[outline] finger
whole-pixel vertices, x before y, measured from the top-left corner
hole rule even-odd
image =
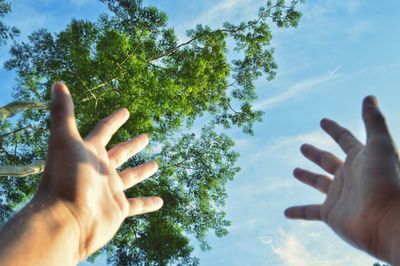
[[[160,209],[163,205],[163,200],[159,197],[147,197],[145,198],[132,198],[128,199],[130,209],[129,212],[128,216],[132,216],[137,215],[153,212]]]
[[[369,96],[364,99],[363,104],[363,117],[366,129],[367,135],[367,149],[371,149],[373,153],[378,153],[381,155],[390,156],[394,155],[397,159],[397,150],[395,145],[390,135],[388,127],[386,123],[385,118],[383,114],[379,109],[377,99],[373,96]]]
[[[102,119],[90,133],[85,139],[91,142],[96,143],[102,146],[106,146],[112,137],[123,124],[127,121],[129,117],[129,113],[127,109],[123,108],[114,112],[106,118]]]
[[[343,162],[331,153],[326,151],[321,150],[313,146],[308,144],[305,144],[301,146],[301,151],[304,156],[321,167],[323,169],[329,173],[334,175]]]
[[[287,218],[292,219],[313,220],[321,220],[321,209],[322,205],[306,205],[304,206],[297,206],[291,207],[286,209],[284,213]]]
[[[157,172],[158,168],[158,164],[154,161],[152,161],[133,168],[129,168],[125,170],[120,173],[121,180],[123,181],[125,189],[129,188],[137,184],[150,177]]]
[[[52,138],[56,137],[67,136],[80,136],[77,128],[75,119],[74,110],[74,106],[73,101],[67,86],[61,83],[55,83],[52,87],[51,117],[51,134]]]
[[[300,181],[322,192],[323,193],[327,194],[331,183],[332,183],[332,180],[328,177],[327,176],[314,173],[300,168],[296,168],[293,173],[296,178]]]
[[[373,96],[369,96],[364,99],[363,104],[363,117],[366,128],[367,134],[367,139],[369,139],[374,136],[379,135],[389,135],[389,132],[386,123],[385,119],[382,113],[379,109],[377,99]]]
[[[110,161],[114,166],[116,168],[120,166],[130,158],[142,150],[148,145],[149,141],[149,140],[146,134],[142,134],[128,141],[118,144],[108,151],[109,159]]]
[[[342,127],[334,121],[327,119],[323,119],[321,122],[321,126],[324,131],[330,135],[346,154],[352,149],[355,148],[361,148],[362,146],[361,142],[358,141],[348,129]]]

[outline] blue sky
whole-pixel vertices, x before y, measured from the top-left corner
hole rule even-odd
[[[383,2],[368,0],[310,0],[301,8],[304,14],[298,29],[280,30],[274,29],[273,45],[276,49],[275,57],[279,67],[277,78],[270,83],[261,78],[257,83],[258,98],[255,107],[266,112],[264,122],[256,125],[254,138],[244,135],[238,130],[228,132],[236,141],[241,157],[239,164],[243,170],[228,187],[229,198],[225,209],[233,224],[227,237],[219,239],[210,234],[209,240],[213,250],[203,253],[196,246],[195,255],[201,259],[201,265],[370,265],[377,260],[356,250],[344,243],[324,224],[316,222],[287,221],[282,214],[285,208],[295,204],[318,203],[323,201],[323,195],[295,181],[291,170],[297,166],[318,170],[315,166],[303,159],[298,151],[301,144],[307,142],[343,155],[335,145],[319,128],[319,120],[325,116],[334,119],[351,129],[363,142],[365,137],[361,116],[361,101],[364,96],[371,94],[377,95],[391,128],[394,139],[400,141],[399,107],[400,93],[400,53],[397,46],[400,42],[400,23],[398,16],[400,9],[400,1],[388,0]],[[148,2],[168,12],[172,24],[183,41],[185,30],[199,23],[217,26],[226,21],[238,22],[254,17],[258,7],[265,1],[257,0],[227,0],[179,1],[153,0]],[[20,0],[14,2],[14,12],[7,19],[22,30],[23,36],[40,27],[46,27],[53,31],[61,30],[73,17],[94,19],[106,9],[96,0],[40,0],[36,1]],[[2,80],[0,105],[7,103],[11,98],[14,75],[1,69],[0,76]],[[0,56],[1,62],[7,57],[6,48],[1,50]],[[106,265],[101,258],[95,265]]]

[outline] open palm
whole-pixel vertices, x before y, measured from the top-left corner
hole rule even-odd
[[[398,154],[391,138],[383,116],[378,107],[376,99],[370,96],[365,99],[363,105],[363,118],[365,123],[367,135],[367,141],[366,146],[359,142],[350,132],[333,121],[327,119],[321,120],[321,126],[339,145],[347,155],[344,162],[329,152],[321,150],[309,144],[305,144],[300,148],[304,156],[312,161],[334,177],[318,174],[299,168],[295,169],[294,174],[300,181],[319,190],[327,195],[326,199],[323,204],[290,207],[285,211],[286,217],[294,219],[317,220],[324,221],[340,236],[349,243],[378,257],[387,257],[384,242],[385,238],[397,220],[400,203],[400,180],[399,175],[400,171]]]
[[[42,202],[57,202],[62,205],[75,225],[79,235],[79,254],[80,260],[88,256],[108,242],[117,231],[122,222],[126,217],[154,211],[160,208],[163,202],[160,197],[137,198],[127,199],[123,191],[157,172],[157,165],[154,161],[120,172],[116,169],[132,156],[142,150],[148,143],[147,135],[141,135],[129,141],[118,145],[107,151],[105,147],[115,132],[127,121],[129,114],[126,109],[119,110],[102,120],[86,138],[82,139],[76,127],[72,99],[66,86],[62,84],[55,84],[53,94],[51,116],[51,133],[48,158],[43,178],[36,196]]]

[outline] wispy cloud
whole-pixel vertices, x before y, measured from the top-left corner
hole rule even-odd
[[[260,157],[270,153],[275,155],[277,151],[284,149],[287,150],[287,148],[294,147],[298,150],[298,145],[304,143],[310,143],[323,149],[331,149],[335,145],[333,141],[321,130],[315,130],[301,134],[290,136],[285,137],[281,137],[276,140],[268,145],[255,155],[258,157]]]
[[[321,129],[316,129],[314,130],[294,135],[278,137],[270,141],[261,143],[255,140],[243,140],[244,145],[239,145],[239,151],[242,153],[248,154],[245,158],[241,158],[239,162],[242,170],[246,170],[246,169],[262,162],[265,166],[265,162],[269,162],[267,166],[274,168],[279,166],[291,169],[298,166],[311,168],[309,170],[319,170],[319,168],[301,155],[299,149],[302,144],[307,143],[311,144],[321,149],[329,151],[333,153],[340,158],[344,158],[345,155],[338,145]],[[365,131],[361,123],[356,120],[346,124],[354,125],[350,129],[355,137],[359,139],[362,143],[365,139]],[[241,143],[240,139],[238,142]]]
[[[299,147],[304,143],[309,143],[315,145],[321,149],[328,150],[340,156],[344,155],[333,140],[325,133],[321,129],[311,131],[291,136],[285,136],[279,137],[270,142],[266,142],[261,145],[251,142],[241,149],[251,150],[253,151],[250,156],[245,156],[247,157],[240,161],[240,167],[244,170],[259,162],[272,161],[279,165],[283,163],[289,168],[298,166],[308,162],[301,154],[299,151]]]
[[[212,25],[216,23],[220,23],[224,21],[230,20],[233,17],[239,12],[240,14],[240,19],[245,19],[248,17],[250,17],[251,11],[256,10],[252,7],[258,7],[257,1],[245,0],[223,0],[216,4],[212,1],[212,7],[207,11],[203,13],[198,17],[194,21],[194,25],[199,23]]]
[[[284,102],[300,94],[310,90],[316,86],[334,80],[338,78],[338,73],[341,67],[336,67],[336,68],[323,74],[319,76],[304,80],[296,83],[280,94],[264,100],[257,102],[253,105],[254,109],[259,110],[267,109],[276,105],[276,104]]]

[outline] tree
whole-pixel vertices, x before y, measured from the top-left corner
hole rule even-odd
[[[26,111],[16,121],[2,120],[1,129],[7,133],[3,135],[0,159],[2,165],[32,165],[37,168],[46,157],[49,115],[45,107],[49,102],[49,88],[54,81],[66,81],[75,100],[76,115],[81,133],[85,135],[97,121],[118,107],[127,107],[131,113],[131,119],[113,139],[111,145],[146,131],[152,138],[152,148],[145,153],[130,160],[127,165],[134,166],[153,157],[161,163],[160,171],[155,177],[126,192],[129,196],[157,194],[164,198],[165,206],[160,212],[126,220],[118,234],[102,251],[108,254],[109,261],[117,265],[165,265],[173,263],[180,265],[198,265],[198,259],[191,256],[192,248],[189,244],[189,235],[195,236],[200,241],[202,249],[209,249],[206,239],[207,233],[212,229],[219,238],[228,233],[227,228],[230,224],[223,210],[226,197],[226,183],[234,178],[239,169],[236,165],[238,155],[233,149],[235,142],[221,132],[223,128],[240,127],[247,134],[253,134],[252,126],[257,121],[261,121],[262,112],[253,110],[251,104],[256,98],[254,81],[264,75],[269,80],[274,78],[277,67],[273,57],[274,51],[270,43],[272,36],[269,23],[274,23],[281,28],[297,26],[301,13],[296,9],[299,1],[293,1],[288,4],[284,0],[267,1],[265,7],[261,7],[256,19],[238,24],[225,23],[221,28],[215,29],[201,25],[188,31],[188,41],[179,43],[173,29],[168,27],[166,14],[153,7],[143,5],[142,0],[101,0],[111,11],[111,15],[101,15],[96,22],[75,19],[61,32],[54,34],[42,29],[30,34],[28,42],[14,44],[11,50],[11,59],[5,63],[6,68],[17,71],[18,83],[15,89],[15,103]],[[3,197],[0,202],[1,216],[3,220],[32,195],[37,185],[39,169],[34,176],[22,178],[12,177],[19,172],[12,173],[0,180]],[[192,133],[195,120],[204,115],[210,118],[199,134]],[[233,39],[238,56],[232,62],[228,62],[227,39]],[[15,110],[7,106],[0,110]]]
[[[0,46],[2,46],[6,45],[8,39],[13,39],[18,36],[19,36],[20,32],[15,26],[10,26],[6,25],[3,21],[0,21]],[[7,2],[4,1],[6,0],[0,0],[0,19],[3,19],[7,14],[11,12],[11,4]]]

